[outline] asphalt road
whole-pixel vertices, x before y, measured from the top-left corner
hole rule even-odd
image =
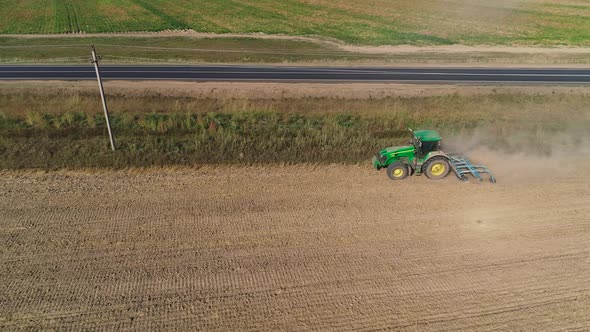
[[[532,69],[510,68],[433,68],[339,67],[233,66],[197,66],[177,65],[173,66],[155,65],[120,65],[118,66],[101,66],[101,72],[104,79],[133,80],[183,80],[206,81],[289,81],[340,82],[381,82],[385,81],[398,82],[478,82],[523,83],[574,83],[583,84],[590,83],[590,69]],[[79,80],[96,79],[94,68],[90,66],[0,66],[0,80]]]

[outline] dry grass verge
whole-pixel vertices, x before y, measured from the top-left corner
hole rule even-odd
[[[146,35],[142,34],[97,35],[73,34],[72,35],[24,36],[10,36],[0,35],[0,64],[23,63],[68,63],[89,64],[89,45],[96,45],[105,63],[112,64],[147,63],[183,63],[187,64],[204,63],[263,63],[301,65],[380,65],[395,66],[420,65],[503,66],[511,65],[544,66],[582,66],[590,63],[588,47],[522,47],[500,46],[471,46],[457,45],[424,47],[410,46],[353,46],[339,42],[332,42],[321,39],[280,36],[246,35],[242,36],[222,35],[205,37],[201,35],[184,34],[180,36],[161,34]]]
[[[149,166],[158,165],[184,165],[226,163],[248,164],[255,163],[342,163],[354,163],[367,160],[381,147],[406,143],[408,128],[435,128],[447,136],[468,135],[476,129],[485,128],[487,138],[483,144],[491,148],[509,151],[522,150],[532,153],[551,154],[554,138],[565,133],[564,144],[573,145],[588,133],[589,123],[590,96],[583,89],[571,91],[556,89],[549,94],[507,90],[457,94],[383,96],[379,98],[346,99],[329,97],[255,97],[254,93],[243,97],[220,96],[205,98],[208,94],[174,93],[170,94],[148,91],[143,94],[121,90],[108,92],[113,126],[119,150],[115,153],[109,152],[101,107],[95,92],[88,90],[63,89],[54,94],[40,93],[34,88],[21,87],[0,90],[0,152],[3,156],[0,167],[11,169],[34,168],[49,169],[64,168]]]

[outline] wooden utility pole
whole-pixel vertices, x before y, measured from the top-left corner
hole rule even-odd
[[[107,104],[104,92],[102,81],[100,74],[99,65],[100,56],[97,56],[96,51],[94,46],[95,45],[91,46],[92,52],[92,62],[94,65],[97,77],[99,88],[103,106],[104,113],[110,141],[110,144],[113,151],[115,151],[115,143],[111,128],[110,123]]]

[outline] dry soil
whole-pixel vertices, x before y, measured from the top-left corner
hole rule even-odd
[[[452,177],[436,182],[419,176],[400,182],[389,181],[383,173],[364,166],[225,167],[169,170],[27,173],[3,172],[0,181],[0,329],[151,329],[221,331],[226,330],[412,330],[416,331],[469,330],[590,330],[590,178],[581,172],[556,172],[515,181],[500,176],[498,183],[460,182]]]

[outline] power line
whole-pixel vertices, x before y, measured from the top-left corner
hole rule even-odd
[[[68,48],[79,47],[83,47],[87,48],[89,46],[86,44],[71,44],[69,45],[8,45],[0,46],[0,49],[10,49],[15,48],[13,49],[24,48],[45,48],[49,47],[56,48]]]
[[[262,51],[239,49],[226,49],[220,50],[214,49],[192,48],[181,48],[167,47],[147,46],[125,45],[111,44],[95,44],[106,47],[131,48],[157,50],[174,50],[183,51],[200,52],[223,53],[242,53],[255,54],[278,55],[297,55],[320,56],[339,56],[343,57],[358,56],[369,57],[373,56],[380,57],[387,57],[388,55],[367,54],[355,53],[339,53],[335,52],[331,53],[326,52],[322,53],[285,52],[277,51]]]
[[[63,58],[55,58],[33,59],[23,59],[13,58],[10,60],[5,60],[0,58],[0,63],[4,64],[19,63],[37,63],[40,61],[45,61],[50,63],[57,62],[73,62],[82,61],[86,62],[88,59],[88,57],[65,57]]]

